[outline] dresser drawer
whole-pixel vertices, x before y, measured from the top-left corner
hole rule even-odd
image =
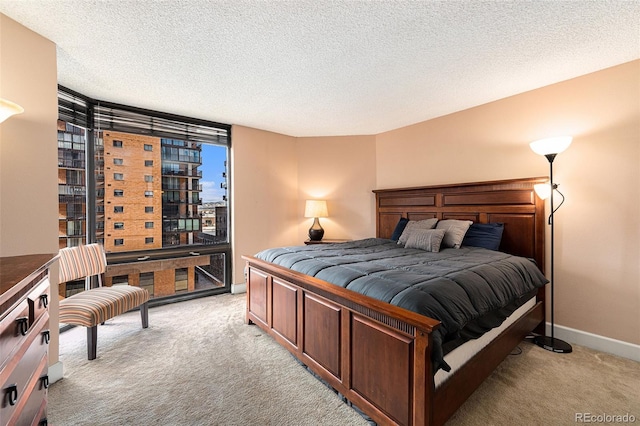
[[[45,392],[41,376],[46,373],[48,360],[47,353],[48,345],[43,337],[42,332],[48,328],[48,313],[45,312],[40,318],[37,323],[32,326],[23,343],[14,354],[13,361],[6,364],[0,371],[0,395],[2,399],[0,403],[0,417],[4,426],[5,419],[10,419],[14,416],[18,416],[23,410],[30,398],[30,394],[34,392],[43,397],[41,391]],[[11,420],[6,424],[12,424]]]
[[[24,342],[28,333],[29,321],[28,323],[29,313],[29,307],[28,303],[25,299],[0,322],[0,370],[12,358],[14,353]]]
[[[47,311],[50,299],[50,283],[47,277],[45,278],[31,291],[27,297],[27,301],[29,306],[29,324],[35,324],[38,319]]]
[[[48,378],[47,374],[48,366],[48,358],[45,354],[41,360],[38,367],[27,386],[24,396],[17,404],[16,409],[13,413],[13,418],[9,419],[7,425],[38,425],[42,419],[46,418],[46,402],[48,383]]]

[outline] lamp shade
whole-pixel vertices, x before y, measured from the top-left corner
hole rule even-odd
[[[568,148],[572,141],[572,137],[568,136],[562,136],[558,137],[552,137],[538,140],[530,143],[531,149],[536,153],[543,156],[553,154],[558,154],[562,152]]]
[[[24,112],[24,108],[13,102],[9,101],[5,99],[0,99],[0,123],[1,123],[13,115],[18,114]]]
[[[550,197],[551,191],[551,185],[548,181],[547,183],[537,184],[534,185],[534,189],[536,193],[540,199],[545,200]]]
[[[328,217],[328,213],[327,204],[325,200],[306,200],[304,217],[309,218],[324,217]]]

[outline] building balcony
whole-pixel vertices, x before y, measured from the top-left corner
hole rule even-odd
[[[59,203],[76,203],[76,204],[80,203],[84,203],[85,199],[85,195],[83,194],[68,195],[68,194],[63,195],[59,194]]]
[[[196,169],[190,170],[178,170],[166,169],[162,168],[162,176],[173,177],[189,177],[202,178],[202,171]]]
[[[162,202],[164,204],[174,205],[179,204],[200,205],[202,205],[203,201],[201,199],[197,200],[187,199],[171,200],[163,199]]]
[[[60,168],[75,169],[80,169],[84,170],[85,166],[85,161],[83,160],[60,159],[58,159],[58,160],[58,167]]]
[[[60,196],[64,195],[85,196],[86,192],[86,188],[83,186],[77,186],[71,185],[59,184],[58,187],[58,195]]]

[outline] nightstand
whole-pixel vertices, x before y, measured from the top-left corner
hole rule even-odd
[[[322,244],[328,244],[341,243],[350,241],[352,240],[344,239],[323,239],[319,241],[305,240],[304,243],[305,245]]]

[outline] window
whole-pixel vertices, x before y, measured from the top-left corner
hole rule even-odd
[[[80,220],[70,220],[66,222],[67,228],[66,232],[68,236],[81,236],[85,233],[83,232],[84,226],[83,228],[84,221]]]
[[[149,294],[152,298],[154,295],[154,272],[149,272],[145,273],[141,273],[140,276],[140,287],[146,289],[149,293]]]
[[[114,276],[112,279],[112,285],[128,285],[129,283],[129,279],[128,275],[121,275],[117,276]]]
[[[188,268],[181,268],[175,270],[175,289],[176,293],[181,292],[186,292],[188,289]]]
[[[133,280],[132,285],[138,285],[138,275],[124,275],[138,264],[149,274],[145,279],[153,287],[155,271],[162,274],[158,277],[177,276],[177,287],[162,285],[162,291],[153,295],[163,302],[179,292],[181,300],[187,294],[195,296],[215,294],[230,289],[231,248],[225,226],[219,226],[216,217],[227,214],[227,191],[220,183],[228,179],[227,160],[229,155],[231,126],[90,99],[59,86],[58,156],[61,180],[59,188],[60,212],[67,211],[66,204],[74,204],[70,210],[77,218],[61,220],[61,234],[68,230],[70,234],[60,238],[60,247],[93,241],[104,244],[112,273]],[[86,156],[93,157],[95,169],[87,170]],[[193,252],[199,252],[198,266],[193,266]],[[87,210],[85,198],[95,207]],[[118,282],[106,277],[107,285]],[[145,231],[140,232],[141,221],[145,223]],[[171,258],[171,263],[156,261]],[[141,273],[139,285],[144,285]],[[64,283],[59,294],[64,295]],[[87,220],[88,213],[96,215]],[[144,219],[139,219],[144,208]],[[206,216],[208,225],[204,226]]]

